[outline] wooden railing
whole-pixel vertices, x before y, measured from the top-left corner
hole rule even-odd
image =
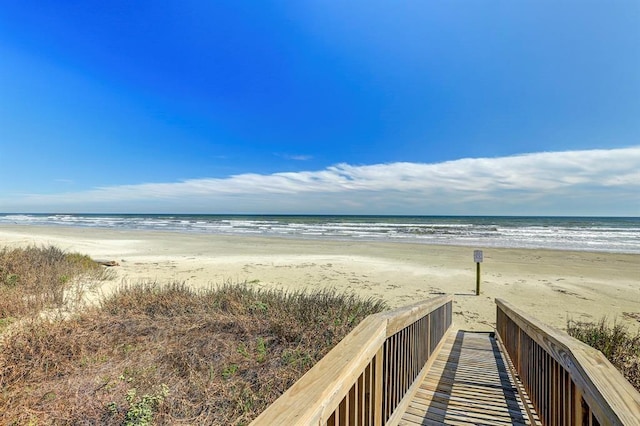
[[[509,355],[523,385],[543,425],[640,425],[640,395],[630,384],[608,361],[602,353],[556,329],[551,328],[532,317],[516,309],[503,300],[497,299],[497,318],[496,327],[498,336]]]
[[[397,424],[411,394],[428,369],[429,361],[452,323],[452,296],[443,296],[391,311],[372,315],[363,320],[359,325],[277,400],[253,421],[251,425],[370,425]]]

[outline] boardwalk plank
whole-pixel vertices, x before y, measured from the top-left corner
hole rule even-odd
[[[498,426],[503,425],[530,425],[526,411],[502,354],[493,336],[488,333],[459,332],[451,333],[401,419],[399,425],[463,425],[482,424]]]

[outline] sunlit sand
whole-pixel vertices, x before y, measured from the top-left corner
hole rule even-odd
[[[329,287],[382,299],[395,307],[444,293],[455,294],[454,321],[458,328],[470,330],[492,330],[495,314],[494,297],[503,298],[552,326],[564,328],[568,319],[594,322],[604,316],[623,323],[634,329],[640,328],[640,255],[543,250],[485,248],[481,274],[481,295],[475,296],[475,264],[473,260],[473,248],[404,243],[348,242],[193,234],[164,232],[51,227],[1,226],[0,245],[53,244],[67,251],[77,251],[102,260],[115,260],[120,264],[114,268],[117,278],[102,285],[91,297],[110,292],[123,282],[134,283],[143,281],[184,282],[195,287],[204,287],[229,282],[247,282],[257,287],[288,289]]]

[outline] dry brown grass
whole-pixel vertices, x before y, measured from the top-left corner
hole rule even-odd
[[[606,318],[602,318],[599,323],[577,322],[569,321],[567,327],[567,331],[571,336],[580,340],[603,353],[607,358],[625,377],[636,389],[640,391],[640,332],[633,335],[621,323],[615,323],[609,327]]]
[[[7,248],[0,249],[0,330],[13,321],[32,315],[38,315],[45,310],[75,307],[82,299],[86,290],[90,287],[91,283],[109,278],[109,272],[87,256],[76,253],[67,253],[54,246],[43,247],[29,246],[31,247],[11,249]]]
[[[39,424],[165,424],[247,424],[293,383],[368,314],[382,310],[384,306],[381,302],[323,291],[307,294],[257,290],[247,285],[229,286],[197,292],[181,284],[164,285],[145,284],[124,287],[97,306],[86,309],[68,320],[31,320],[12,330],[0,352],[0,424],[25,424],[34,420]]]

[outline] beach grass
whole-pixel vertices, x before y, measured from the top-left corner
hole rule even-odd
[[[0,424],[7,424],[186,424],[246,425],[289,387],[366,316],[385,309],[383,302],[327,290],[315,292],[286,292],[260,289],[251,284],[229,285],[197,291],[181,283],[167,284],[148,283],[124,286],[96,306],[86,307],[70,318],[60,319],[34,317],[7,331],[0,352]]]
[[[584,322],[568,321],[567,326],[567,330],[568,334],[577,339],[602,352],[605,356],[624,376],[636,389],[640,391],[640,332],[633,334],[626,327],[621,324],[616,322],[610,325],[606,318],[602,318],[599,322]]]
[[[77,253],[68,253],[54,246],[30,246],[23,248],[0,248],[0,330],[12,322],[28,316],[39,315],[48,310],[73,309],[83,300],[85,293],[95,283],[111,278],[111,274],[88,256]]]

